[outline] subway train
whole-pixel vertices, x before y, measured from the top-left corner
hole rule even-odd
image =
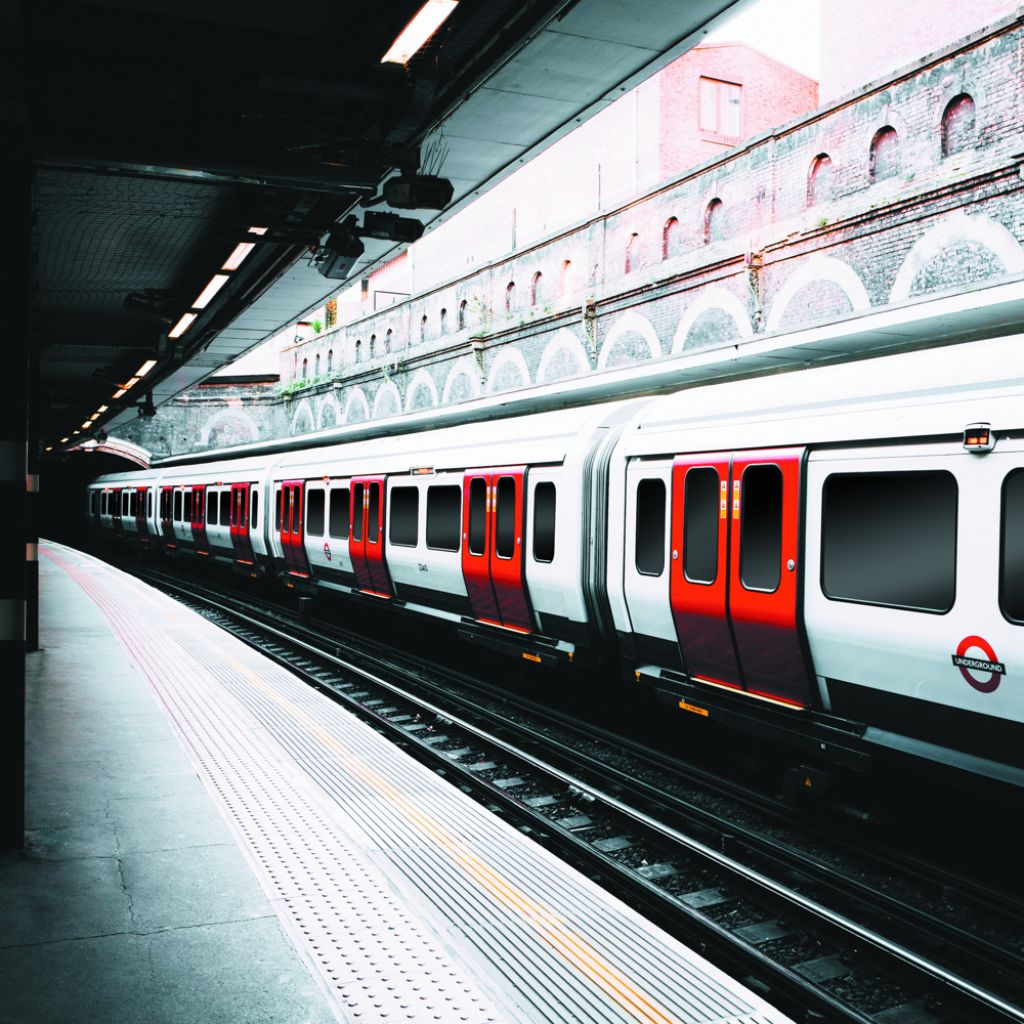
[[[1018,798],[1024,789],[1024,339],[1020,335],[734,380],[660,395],[403,433],[393,424],[390,433],[266,454],[214,453],[189,464],[101,476],[89,486],[87,512],[91,528],[111,543],[230,565],[247,576],[272,576],[303,592],[334,591],[381,609],[446,621],[463,639],[538,665],[559,663],[584,673],[595,659],[621,666],[625,683],[615,699],[636,700],[642,686],[680,713],[773,741],[792,753],[796,784],[819,789],[837,772],[912,762],[951,782],[977,784]]]

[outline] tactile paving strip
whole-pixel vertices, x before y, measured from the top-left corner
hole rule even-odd
[[[191,744],[204,755],[203,770],[238,823],[265,876],[350,1012],[364,1019],[688,1022],[694,1024],[783,1024],[785,1018],[741,986],[389,744],[378,734],[280,667],[148,587],[116,574],[121,594],[111,593],[112,569],[83,578],[67,566],[105,611]],[[434,922],[441,911],[447,923],[430,936],[395,901]],[[365,859],[370,856],[392,885],[366,880]],[[299,785],[274,757],[290,758],[307,773]],[[454,950],[462,972],[437,952],[439,943]],[[475,974],[480,988],[464,979]]]

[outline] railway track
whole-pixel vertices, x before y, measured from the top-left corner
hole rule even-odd
[[[760,991],[797,1021],[836,1021],[883,1024],[978,1024],[989,1021],[1024,1021],[1024,938],[1019,934],[1020,906],[967,880],[943,878],[926,865],[892,852],[888,886],[877,883],[878,871],[849,870],[850,858],[879,859],[862,851],[817,853],[779,832],[797,831],[779,807],[773,830],[749,823],[766,809],[750,807],[750,795],[734,791],[729,798],[748,805],[748,822],[692,798],[693,787],[711,788],[709,777],[658,753],[443,669],[412,664],[334,631],[329,635],[234,596],[148,570],[144,575],[341,702],[423,760],[726,969]]]

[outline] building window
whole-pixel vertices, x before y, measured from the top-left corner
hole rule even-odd
[[[764,592],[773,592],[778,588],[781,577],[783,480],[781,470],[776,465],[756,465],[745,468],[742,478],[740,533],[740,579],[745,589]]]
[[[458,329],[461,330],[466,327],[466,322],[467,300],[463,299],[459,304],[458,309]]]
[[[692,583],[709,585],[714,583],[717,577],[718,559],[718,542],[720,507],[720,482],[718,472],[712,467],[689,468],[684,479],[684,511],[682,544],[683,552],[683,573],[686,580]]]
[[[330,491],[328,525],[329,537],[337,539],[347,539],[349,530],[350,493],[348,488],[335,488]]]
[[[459,485],[429,486],[427,494],[426,540],[427,548],[454,552],[459,550],[460,544],[462,500],[462,491]]]
[[[391,492],[389,527],[390,544],[401,546],[416,547],[418,540],[418,525],[419,491],[417,487],[395,487]]]
[[[946,471],[911,471],[899,472],[829,475],[823,488],[821,586],[828,599],[942,613],[952,608],[955,592],[956,542],[958,489],[954,476]]]
[[[640,246],[638,233],[635,232],[630,235],[626,246],[624,270],[627,274],[639,268],[640,264]]]
[[[505,310],[507,314],[513,311],[515,303],[515,285],[514,281],[508,283],[505,292]]]
[[[361,339],[357,339],[355,345],[355,362],[357,363],[361,361],[362,357],[362,343]]]
[[[708,204],[705,210],[703,235],[705,244],[722,240],[724,236],[724,209],[722,201],[718,198],[714,198]]]
[[[662,479],[652,478],[639,481],[636,497],[635,562],[637,571],[643,575],[660,576],[664,570],[665,550],[664,542],[666,489]]]
[[[556,486],[551,482],[541,482],[536,487],[534,493],[533,550],[534,561],[549,563],[553,561],[555,549]]]
[[[896,176],[899,172],[899,142],[897,132],[890,126],[885,126],[876,133],[872,140],[869,158],[869,176],[871,181],[877,181]]]
[[[542,273],[538,271],[533,276],[531,290],[531,305],[535,306],[542,301],[543,295],[543,291],[542,287],[543,277]]]
[[[559,295],[563,296],[571,292],[574,287],[574,273],[572,261],[567,259],[562,264],[559,279]]]
[[[1018,469],[1008,474],[1003,485],[1000,574],[1000,605],[1005,618],[1018,623],[1024,622],[1024,523],[1024,470]]]
[[[738,141],[741,132],[740,125],[741,85],[702,77],[699,81],[699,123],[701,132],[716,136],[724,141]]]
[[[318,352],[315,357],[315,375],[318,376],[320,375],[320,367],[321,357]]]
[[[447,331],[447,318],[448,314],[446,308],[441,308],[439,316],[439,327],[442,337]]]
[[[307,378],[308,374],[308,358],[304,358],[302,361],[302,377],[303,379]]]
[[[668,259],[678,255],[680,251],[681,231],[678,219],[673,216],[666,223],[663,229],[662,244],[662,259]]]
[[[306,526],[307,535],[315,537],[322,537],[324,533],[325,517],[325,491],[321,488],[312,488],[307,491]]]
[[[377,350],[377,339],[375,334],[371,334],[369,341],[369,357],[371,360],[379,354]]]
[[[428,318],[426,314],[424,314],[421,319],[420,324],[420,329],[419,340],[422,342],[427,339],[428,325]]]
[[[393,330],[389,328],[386,332],[384,346],[385,353],[388,354],[392,351],[393,343]]]
[[[327,372],[331,373],[333,369],[333,349],[329,349],[327,356]]]
[[[807,206],[811,207],[820,203],[831,201],[834,197],[834,185],[833,164],[828,154],[819,154],[812,162],[808,173],[807,194]]]
[[[962,93],[952,99],[945,109],[942,117],[941,130],[942,157],[949,156],[968,148],[973,144],[976,124],[976,110],[974,101],[970,95]]]

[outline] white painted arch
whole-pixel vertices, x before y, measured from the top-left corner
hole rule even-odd
[[[373,420],[401,414],[403,405],[400,392],[393,380],[386,380],[378,390],[375,396],[373,406]]]
[[[890,295],[890,302],[897,302],[908,298],[914,281],[919,273],[944,249],[960,242],[972,242],[988,249],[1000,260],[1008,274],[1024,272],[1024,249],[1011,232],[1000,223],[983,214],[968,215],[961,210],[952,213],[918,239],[904,260],[897,274]]]
[[[345,403],[342,423],[347,423],[351,421],[353,416],[357,411],[361,411],[361,417],[359,421],[368,420],[370,417],[370,407],[366,396],[361,388],[356,387],[349,390]]]
[[[326,429],[329,425],[324,423],[326,410],[333,409],[334,415],[334,425],[341,424],[341,409],[334,395],[330,394],[325,397],[320,406],[317,418],[317,429],[320,430]]]
[[[551,367],[560,354],[565,353],[577,364],[577,375],[583,375],[589,371],[589,360],[584,346],[574,334],[567,328],[561,328],[554,336],[545,349],[541,357],[536,376],[536,380],[538,384],[548,383],[548,376],[551,372]]]
[[[315,432],[315,421],[312,403],[307,397],[299,401],[291,421],[290,432],[293,435]]]
[[[254,418],[243,409],[232,407],[214,414],[207,420],[202,429],[200,443],[201,447],[208,447],[210,435],[218,425],[232,419],[242,420],[250,430],[250,441],[257,441],[260,437],[260,429]]]
[[[738,338],[749,338],[754,332],[746,309],[742,301],[732,292],[721,286],[713,286],[701,291],[693,301],[686,307],[675,331],[672,344],[672,352],[677,353],[682,350],[691,329],[699,317],[710,310],[719,309],[735,323]]]
[[[501,372],[510,364],[516,368],[520,379],[519,387],[528,387],[530,383],[530,375],[528,366],[524,356],[518,349],[505,348],[496,358],[489,371],[485,388],[486,393],[493,394],[499,392],[498,379]]]
[[[480,396],[481,389],[480,380],[480,374],[475,361],[466,356],[456,362],[446,378],[441,399],[443,405],[448,405],[451,399],[451,395],[459,378],[466,378],[468,382],[470,399],[474,399]]]
[[[617,320],[610,330],[599,355],[597,369],[601,370],[605,368],[616,343],[627,333],[637,333],[642,337],[647,345],[649,354],[647,358],[654,358],[661,355],[661,345],[654,327],[646,317],[634,311],[628,311]]]
[[[413,403],[417,393],[422,388],[426,388],[431,398],[431,407],[438,407],[438,395],[436,386],[430,372],[421,368],[413,376],[407,389],[405,410],[407,413],[413,411]]]
[[[805,285],[817,281],[828,281],[839,287],[848,298],[854,311],[869,309],[871,304],[867,289],[857,273],[847,262],[834,257],[814,255],[789,276],[777,293],[766,320],[766,330],[770,332],[778,329],[793,298]]]

